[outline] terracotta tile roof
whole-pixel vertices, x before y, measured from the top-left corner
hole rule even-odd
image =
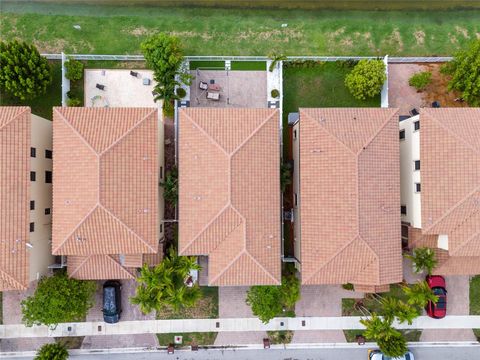
[[[69,276],[77,279],[84,280],[122,279],[134,279],[136,270],[135,268],[129,268],[123,265],[118,255],[90,255],[88,256],[68,256],[67,261],[67,269]]]
[[[179,251],[183,255],[209,255],[209,285],[230,285],[279,284],[281,280],[281,236],[280,191],[279,174],[280,144],[279,111],[274,109],[235,109],[189,108],[180,110],[179,123]]]
[[[323,109],[300,109],[300,205],[302,284],[338,284],[350,282],[356,285],[384,285],[402,281],[401,229],[400,224],[400,190],[398,127],[397,109],[365,108],[327,108]]]
[[[422,229],[424,234],[448,234],[449,252],[450,256],[480,256],[480,108],[441,108],[439,109],[422,109],[420,114],[421,130],[420,140],[422,191],[421,195],[422,205]]]
[[[0,107],[0,235],[0,291],[13,290],[26,290],[29,280],[29,255],[25,244],[29,241],[29,220],[30,180],[29,176],[30,170],[30,146],[31,118],[30,107]]]
[[[98,255],[155,253],[158,248],[159,235],[158,218],[158,126],[157,110],[141,108],[54,108],[53,125],[53,141],[54,155],[53,164],[54,183],[53,192],[53,219],[52,250],[53,254],[85,256]],[[96,261],[102,257],[89,257],[90,261]]]

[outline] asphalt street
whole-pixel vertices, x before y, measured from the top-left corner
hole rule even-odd
[[[178,351],[173,354],[169,354],[165,351],[159,352],[127,353],[105,354],[93,354],[71,355],[70,360],[181,360],[344,360],[367,360],[367,348],[350,349],[344,348],[323,348],[319,349],[303,349],[235,350],[199,350],[198,352],[182,351]],[[480,345],[461,347],[457,346],[451,347],[421,347],[411,349],[415,356],[415,360],[480,360]],[[3,357],[0,355],[1,360],[29,360],[34,357]]]

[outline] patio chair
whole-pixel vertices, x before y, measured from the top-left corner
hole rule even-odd
[[[415,116],[420,114],[419,113],[418,109],[414,108],[409,111],[409,112],[411,116]]]
[[[130,71],[130,75],[136,78],[138,77],[138,73],[134,71]]]
[[[217,92],[207,92],[206,97],[207,99],[215,101],[219,101],[220,99],[220,94]]]
[[[105,91],[105,85],[102,85],[97,83],[96,86],[96,88],[100,90]]]
[[[200,89],[203,90],[207,90],[208,88],[208,84],[206,82],[200,81],[199,86]]]

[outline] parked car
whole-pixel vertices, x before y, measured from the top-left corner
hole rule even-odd
[[[109,280],[104,283],[103,288],[103,308],[102,310],[105,323],[116,323],[119,321],[122,310],[121,301],[121,286],[120,282],[116,281]]]
[[[369,350],[368,353],[368,359],[371,360],[414,360],[414,358],[413,354],[409,351],[407,351],[407,353],[400,357],[393,358],[385,355],[379,350]]]
[[[434,294],[438,297],[437,303],[429,302],[426,307],[426,311],[429,317],[438,319],[442,318],[446,316],[447,306],[447,297],[446,284],[445,280],[442,276],[435,275],[431,276],[427,276],[426,279],[428,285],[432,290]]]

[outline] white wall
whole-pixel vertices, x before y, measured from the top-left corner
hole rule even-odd
[[[28,249],[30,256],[30,281],[34,280],[47,273],[49,264],[50,265],[55,261],[51,253],[51,234],[52,184],[45,183],[45,171],[52,171],[52,159],[45,158],[45,150],[52,150],[52,122],[32,114],[31,119],[31,147],[36,148],[36,157],[31,157],[31,171],[36,171],[36,181],[30,181],[30,200],[35,201],[35,209],[30,211],[30,222],[34,222],[34,231],[30,233],[30,243],[33,247]],[[45,215],[45,209],[50,208],[50,215]]]
[[[405,130],[405,140],[400,140],[401,192],[401,205],[407,205],[407,214],[402,216],[402,221],[409,222],[414,228],[421,228],[421,193],[415,193],[415,183],[421,183],[421,176],[420,171],[414,171],[414,160],[420,160],[420,130],[414,132],[414,122],[420,120],[418,115],[402,121],[399,124],[400,130]]]
[[[295,256],[301,263],[300,241],[301,237],[300,226],[300,176],[299,172],[300,170],[300,149],[299,145],[300,140],[299,135],[300,135],[299,122],[298,122],[293,126],[292,133],[292,152],[294,163],[293,186],[294,195],[297,194],[297,206],[294,205],[294,248]],[[294,136],[296,131],[296,137]],[[294,204],[294,198],[293,201]]]
[[[159,105],[158,110],[158,145],[159,167],[159,183],[163,183],[165,180],[165,159],[164,150],[165,146],[164,141],[164,121],[163,116],[162,105]],[[164,216],[164,206],[163,187],[159,185],[159,194],[158,198],[159,204],[159,223],[161,228],[159,232],[159,239],[162,239],[164,236],[164,229],[165,225],[163,224]]]

